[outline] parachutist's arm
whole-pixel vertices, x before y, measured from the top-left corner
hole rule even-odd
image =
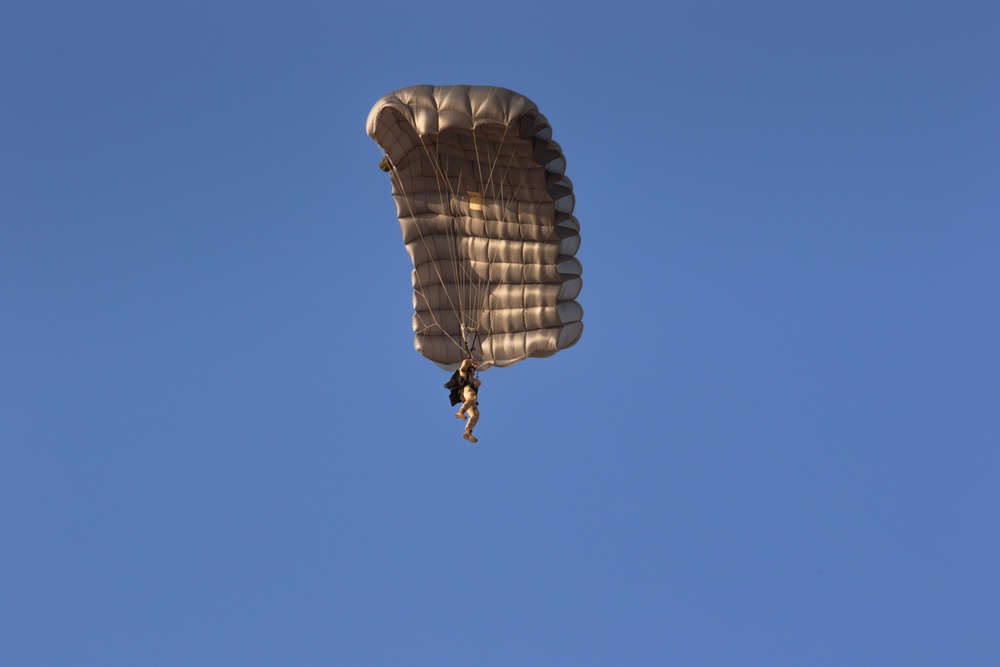
[[[461,378],[473,386],[474,388],[479,386],[479,381],[473,375],[477,368],[476,362],[471,359],[464,359],[458,371]]]

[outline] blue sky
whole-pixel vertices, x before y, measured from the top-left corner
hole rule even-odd
[[[1000,437],[1000,261],[1000,8],[987,2],[766,2],[426,4],[286,2],[57,3],[13,1],[0,8],[0,531],[0,663],[32,666],[127,665],[993,665],[1000,654]],[[584,335],[578,345],[553,357],[485,372],[478,445],[464,442],[442,386],[448,375],[412,351],[410,269],[377,146],[365,134],[366,113],[382,94],[416,83],[500,85],[536,101],[566,153],[582,228]]]

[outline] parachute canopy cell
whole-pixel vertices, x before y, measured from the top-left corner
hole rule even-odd
[[[422,85],[400,89],[381,98],[368,114],[367,131],[385,153],[381,168],[388,170],[405,246],[412,261],[415,349],[443,368],[454,370],[470,354],[480,360],[481,368],[510,365],[529,357],[546,357],[575,344],[583,333],[582,310],[577,301],[582,285],[582,266],[575,257],[580,244],[579,223],[573,215],[575,200],[562,149],[552,138],[552,128],[533,102],[520,94],[499,87]]]

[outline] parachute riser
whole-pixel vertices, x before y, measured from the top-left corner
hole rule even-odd
[[[474,351],[478,342],[479,329],[470,328],[463,324],[461,325],[462,337],[462,343],[464,347],[464,352],[469,359],[475,359]]]

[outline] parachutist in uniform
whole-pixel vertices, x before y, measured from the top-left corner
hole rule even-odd
[[[481,383],[479,379],[473,375],[478,365],[474,359],[466,359],[445,387],[451,389],[451,399],[453,405],[462,402],[460,409],[455,415],[458,419],[467,419],[465,431],[462,437],[474,443],[479,440],[473,435],[473,429],[478,421],[480,414],[478,407],[478,389]]]

